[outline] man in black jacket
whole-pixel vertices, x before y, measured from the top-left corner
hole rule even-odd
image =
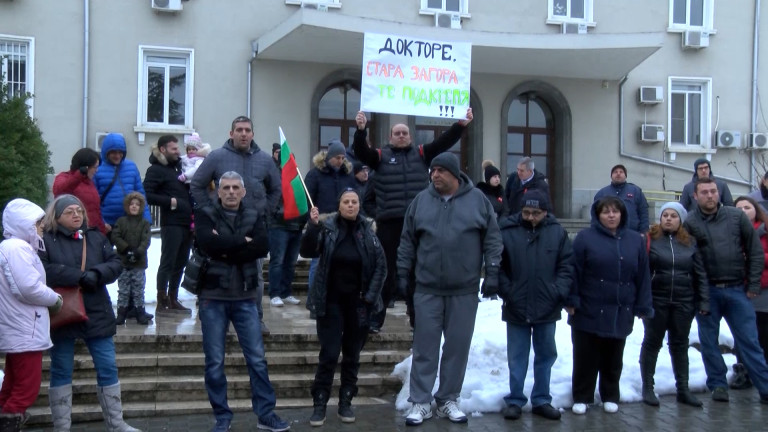
[[[760,395],[760,402],[768,404],[768,368],[757,338],[756,315],[750,299],[760,294],[760,282],[764,264],[764,253],[758,235],[744,212],[737,208],[721,204],[717,183],[711,178],[699,178],[694,187],[694,198],[697,204],[684,223],[685,228],[694,236],[701,251],[709,282],[710,313],[706,315],[697,314],[696,318],[698,325],[702,356],[707,376],[707,386],[712,393],[713,401],[729,402],[728,385],[726,378],[727,369],[720,350],[718,339],[721,318],[726,318],[742,361]]]
[[[258,419],[258,428],[273,431],[284,431],[290,429],[290,425],[275,414],[276,395],[269,379],[257,305],[261,303],[258,274],[262,271],[256,263],[268,253],[266,224],[263,213],[240,203],[246,194],[244,180],[237,172],[229,171],[219,177],[218,202],[201,207],[195,211],[195,232],[200,249],[211,259],[204,276],[199,308],[205,358],[205,384],[216,419],[215,431],[229,431],[233,415],[227,400],[227,382],[225,371],[226,336],[231,322],[237,334],[251,379],[252,408]]]
[[[523,206],[523,196],[527,191],[534,190],[538,190],[542,192],[549,198],[550,195],[549,186],[545,175],[540,172],[535,170],[535,165],[532,157],[522,157],[517,165],[517,173],[509,176],[506,186],[507,199],[509,207],[509,214],[511,215],[521,211]],[[552,212],[551,205],[547,210]]]
[[[184,269],[188,260],[191,243],[191,229],[192,213],[191,202],[187,185],[177,178],[182,173],[178,140],[174,135],[164,135],[159,138],[149,158],[150,166],[147,170],[143,184],[149,204],[160,207],[161,213],[160,219],[161,231],[161,256],[157,274],[157,313],[172,311],[187,313],[191,310],[183,306],[178,300],[179,287]]]
[[[499,277],[499,292],[504,302],[502,309],[502,318],[507,324],[507,353],[510,376],[510,393],[504,397],[505,407],[503,411],[504,417],[512,420],[520,418],[523,406],[529,401],[523,391],[532,341],[535,355],[534,366],[534,385],[530,395],[532,413],[548,419],[557,420],[561,418],[560,412],[551,405],[550,382],[551,368],[557,357],[555,338],[556,323],[559,319],[573,281],[574,271],[572,245],[566,231],[547,210],[549,206],[548,197],[541,191],[533,189],[524,194],[522,211],[499,221],[504,250],[503,248]]]
[[[404,124],[397,124],[392,127],[389,144],[379,150],[369,147],[366,141],[367,133],[366,129],[367,119],[362,111],[358,112],[356,119],[357,126],[352,147],[358,160],[375,171],[375,175],[370,181],[369,187],[376,200],[375,211],[377,234],[384,250],[387,261],[388,273],[382,293],[383,302],[386,306],[396,292],[396,268],[397,252],[403,227],[406,210],[416,195],[429,185],[429,166],[434,157],[450,149],[462,136],[473,117],[472,109],[468,108],[465,120],[460,120],[431,143],[414,147],[408,126]],[[386,308],[376,318],[377,322],[372,324],[371,332],[377,333],[383,324],[386,316]]]

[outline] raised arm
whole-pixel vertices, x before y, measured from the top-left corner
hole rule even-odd
[[[367,142],[367,133],[366,129],[367,119],[364,112],[359,111],[356,116],[357,129],[354,135],[352,147],[355,155],[363,164],[368,166],[375,171],[378,167],[380,162],[380,157],[378,151],[370,147]]]

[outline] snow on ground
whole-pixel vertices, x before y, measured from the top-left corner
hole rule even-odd
[[[499,412],[503,407],[502,398],[509,392],[506,350],[506,325],[501,319],[501,300],[483,300],[479,305],[466,373],[459,406],[466,412]],[[552,369],[551,390],[554,407],[568,408],[572,405],[571,386],[572,359],[570,329],[566,322],[567,315],[563,311],[562,320],[558,321],[556,335],[558,358]],[[620,383],[621,402],[636,402],[641,400],[641,381],[638,361],[643,334],[642,321],[636,319],[633,333],[628,337],[624,353],[624,366]],[[655,378],[655,389],[658,394],[675,394],[675,383],[666,342],[659,355]],[[157,303],[156,279],[157,266],[160,260],[160,238],[153,237],[148,253],[149,267],[146,271],[145,303]],[[689,348],[690,389],[695,392],[704,391],[706,378],[701,355],[695,348]],[[404,384],[396,400],[397,409],[408,409],[409,379],[412,356],[395,366],[393,374],[401,378]],[[720,344],[733,347],[733,338],[724,319],[721,323]],[[531,354],[524,392],[529,396],[533,383],[533,349]],[[107,286],[112,303],[116,307],[117,295],[117,282]],[[698,342],[698,330],[695,319],[689,337],[691,343]],[[195,297],[182,288],[179,293],[180,300],[191,300]],[[727,366],[735,363],[735,355],[723,354]],[[439,383],[439,376],[434,391]]]
[[[509,393],[509,375],[506,352],[506,324],[501,319],[501,300],[484,300],[479,305],[466,373],[461,394],[460,407],[466,413],[499,412],[504,406],[502,398]],[[553,397],[552,405],[559,408],[570,408],[573,403],[571,394],[572,350],[567,314],[563,311],[561,320],[557,322],[556,338],[558,357],[552,369],[550,390]],[[643,333],[642,320],[636,319],[633,333],[628,337],[624,353],[624,365],[620,383],[621,402],[641,402],[641,382],[639,366],[639,356]],[[659,355],[655,378],[655,392],[662,395],[676,393],[670,357],[665,343]],[[689,386],[693,392],[705,391],[706,376],[700,352],[693,348],[689,348],[689,367],[690,371]],[[393,374],[401,378],[405,384],[396,398],[396,407],[401,410],[409,408],[409,378],[412,355],[395,367]],[[531,354],[523,393],[529,396],[533,385],[533,349]],[[733,347],[733,338],[726,323],[721,321],[720,343]],[[689,337],[690,343],[698,342],[698,331],[695,319]],[[727,366],[735,363],[735,355],[723,354]],[[439,376],[434,388],[436,392],[439,382]],[[524,408],[530,411],[530,403]]]

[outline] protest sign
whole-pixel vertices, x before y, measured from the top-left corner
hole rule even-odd
[[[361,90],[361,111],[402,114],[419,116],[463,119],[469,106],[471,53],[471,43],[439,41],[384,34],[366,33],[364,43]]]

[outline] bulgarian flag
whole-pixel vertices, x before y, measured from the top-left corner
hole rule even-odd
[[[281,127],[279,127],[281,146],[280,158],[281,174],[282,196],[284,204],[284,220],[292,219],[300,216],[308,212],[307,197],[305,186],[294,157],[288,145],[287,140],[283,132]]]

